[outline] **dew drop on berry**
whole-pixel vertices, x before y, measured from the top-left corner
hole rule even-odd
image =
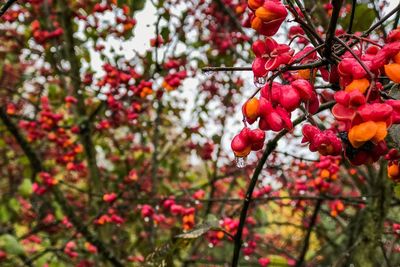
[[[254,77],[254,84],[257,88],[261,88],[265,85],[266,81],[266,78],[264,77]]]
[[[235,157],[236,166],[239,168],[244,168],[246,166],[247,162],[247,157]]]

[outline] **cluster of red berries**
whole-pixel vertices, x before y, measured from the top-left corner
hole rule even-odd
[[[63,30],[59,25],[55,25],[55,29],[52,31],[42,30],[41,27],[40,23],[38,20],[34,20],[31,24],[31,28],[33,37],[37,43],[43,45],[51,39],[56,39],[59,37],[63,34]]]
[[[54,177],[49,173],[46,172],[42,172],[38,174],[38,176],[40,183],[36,182],[32,185],[33,192],[38,195],[42,195],[48,191],[48,190],[52,187],[59,183],[58,182],[56,178]]]
[[[164,81],[163,81],[162,86],[167,92],[172,91],[179,87],[184,79],[187,78],[187,74],[186,70],[182,70],[180,71],[171,71],[164,77]]]
[[[362,45],[342,54],[339,65],[332,65],[330,69],[320,67],[321,75],[325,81],[339,85],[340,89],[334,96],[336,103],[332,110],[336,122],[335,127],[327,130],[321,130],[316,126],[307,124],[303,128],[303,143],[309,143],[310,151],[317,151],[322,155],[339,155],[343,152],[352,164],[359,165],[374,162],[387,153],[388,149],[385,140],[391,125],[400,123],[400,100],[389,99],[381,92],[385,89],[377,78],[385,74],[393,83],[400,83],[400,27],[389,33],[384,47],[370,41],[366,50]],[[242,112],[247,122],[251,124],[259,119],[259,130],[266,130],[279,131],[283,129],[292,130],[291,113],[303,104],[308,113],[313,114],[317,112],[320,102],[312,84],[317,70],[306,69],[295,72],[285,71],[281,76],[287,79],[285,84],[270,81],[262,88],[260,99],[252,98],[243,105]],[[248,5],[252,13],[250,17],[250,26],[262,35],[266,36],[265,40],[259,40],[253,43],[252,49],[256,57],[253,62],[252,68],[256,80],[261,80],[265,82],[271,71],[277,71],[281,66],[296,63],[305,64],[319,59],[313,47],[306,47],[297,54],[286,44],[278,44],[271,36],[275,34],[286,17],[288,13],[285,6],[278,0],[248,0]],[[233,138],[231,146],[236,157],[245,157],[253,150],[261,149],[264,135],[259,133],[257,139],[250,134],[253,130],[248,129],[245,122],[245,128]],[[289,34],[293,37],[304,34],[301,27],[293,27]],[[392,161],[389,168],[393,171],[391,177],[396,177],[397,173],[394,169],[398,162]],[[343,38],[342,31],[336,31],[337,38]],[[300,40],[302,44],[307,44],[307,40]]]
[[[26,132],[28,141],[31,142],[39,141],[45,138],[58,149],[50,149],[48,152],[56,161],[58,163],[66,166],[67,170],[74,171],[84,171],[84,165],[81,161],[77,160],[79,154],[83,153],[83,146],[74,141],[73,134],[79,133],[79,127],[75,126],[68,129],[62,125],[65,119],[63,115],[52,110],[52,108],[47,97],[41,97],[41,109],[37,121],[29,121],[21,120],[19,126]],[[67,96],[65,99],[66,107],[70,107],[77,102],[75,98],[71,96]],[[14,114],[17,112],[11,107],[8,114]]]
[[[396,71],[400,54],[400,36],[396,36],[398,29],[389,34],[387,42],[383,48],[373,45],[364,51],[360,49],[353,51],[363,63],[362,66],[349,51],[344,54],[336,70],[331,72],[331,81],[339,82],[340,86],[342,90],[337,92],[334,96],[336,103],[332,110],[332,112],[337,121],[341,136],[345,149],[345,155],[353,164],[358,165],[374,162],[387,153],[387,147],[385,139],[391,125],[400,123],[399,118],[399,113],[400,101],[391,99],[387,100],[380,95],[383,88],[382,84],[374,78],[386,73],[390,80],[396,83],[400,82],[400,72]]]

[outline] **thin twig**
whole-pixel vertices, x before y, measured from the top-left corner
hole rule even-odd
[[[2,7],[0,10],[0,19],[6,12],[6,11],[18,0],[8,0]]]
[[[354,20],[355,12],[356,10],[357,0],[352,0],[352,9],[350,19],[349,27],[347,33],[351,34],[352,33],[352,29]]]

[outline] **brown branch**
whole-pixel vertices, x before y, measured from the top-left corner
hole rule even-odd
[[[229,71],[252,71],[252,67],[205,67],[200,70],[205,73],[212,72]]]
[[[295,266],[297,267],[301,267],[303,265],[304,259],[309,247],[309,245],[311,234],[315,224],[316,224],[316,220],[322,204],[322,200],[318,200],[315,207],[311,220],[309,227],[308,225],[308,230],[306,234],[301,252],[301,253],[298,260],[297,261]]]
[[[339,38],[335,36],[333,38],[343,46],[346,50],[352,54],[352,55],[362,67],[366,72],[370,78],[372,83],[373,79],[374,81],[375,76],[370,70],[364,63],[355,53],[344,41]]]
[[[352,7],[349,26],[347,33],[351,34],[352,32],[352,30],[355,14],[357,2],[357,0],[352,0]]]
[[[62,12],[59,12],[59,17],[64,30],[64,46],[67,60],[70,64],[70,69],[69,73],[74,91],[74,94],[77,99],[77,103],[76,116],[82,118],[82,122],[80,125],[80,131],[79,136],[84,148],[87,159],[91,182],[92,186],[96,191],[102,188],[100,178],[100,173],[96,159],[96,152],[92,137],[92,121],[90,121],[87,114],[86,114],[85,99],[80,77],[80,59],[76,56],[75,49],[75,40],[73,36],[74,32],[73,27],[73,15],[71,9],[70,9],[66,0],[58,0],[59,8]]]
[[[16,125],[14,124],[8,115],[6,111],[5,107],[1,107],[0,110],[0,118],[8,130],[14,137],[21,148],[24,152],[26,156],[27,156],[33,171],[32,176],[32,180],[34,179],[35,175],[43,169],[43,167],[41,161],[34,150],[33,150],[29,144],[20,132]]]
[[[331,59],[332,50],[334,37],[335,37],[337,24],[339,16],[339,14],[343,1],[344,0],[334,0],[332,1],[333,9],[332,16],[330,22],[326,36],[325,44],[326,44],[325,48],[325,52],[324,54],[327,59]]]

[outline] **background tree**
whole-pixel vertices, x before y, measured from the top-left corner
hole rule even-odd
[[[397,266],[400,261],[399,233],[400,229],[399,204],[398,127],[400,107],[398,99],[400,36],[398,26],[400,5],[391,1],[332,1],[226,0],[92,1],[38,0],[16,1],[5,1],[1,8],[0,41],[0,191],[0,263],[5,266],[348,266]],[[146,40],[135,34],[143,24],[137,17],[154,9],[155,21],[153,39]],[[138,41],[150,42],[150,49],[138,50]]]

